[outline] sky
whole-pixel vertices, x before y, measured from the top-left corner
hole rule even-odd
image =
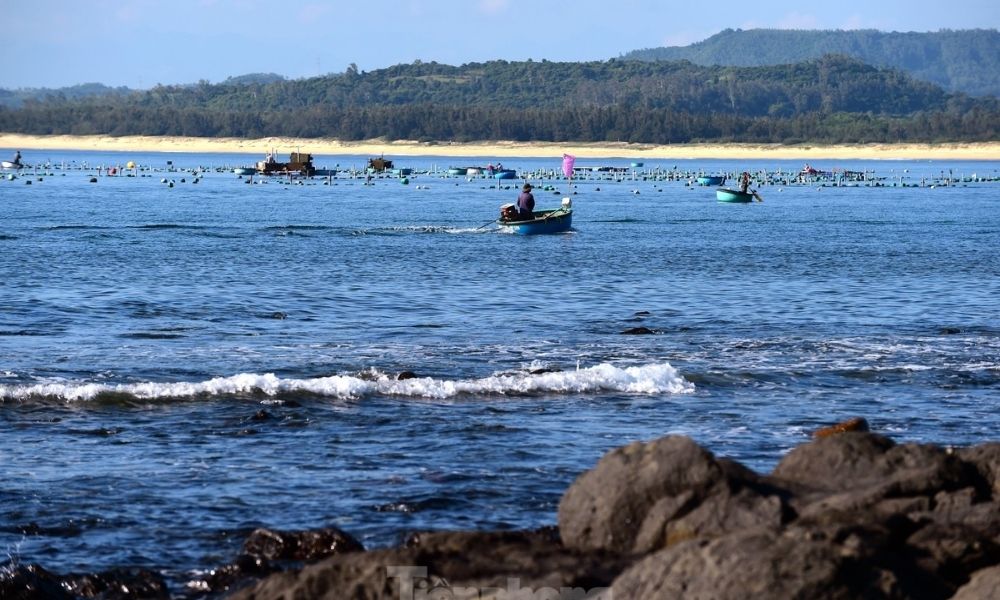
[[[0,88],[54,88],[89,83],[147,89],[159,84],[217,83],[247,73],[274,73],[293,79],[343,72],[353,63],[363,72],[418,60],[453,65],[494,60],[606,61],[636,49],[689,45],[725,29],[876,29],[886,31],[936,31],[942,29],[1000,28],[1000,2],[994,0],[851,0],[800,2],[764,0],[573,0],[376,0],[372,1],[294,0],[32,0],[0,0],[0,36],[7,58],[0,70]]]

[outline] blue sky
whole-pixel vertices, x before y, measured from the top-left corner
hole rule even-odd
[[[0,70],[0,88],[57,87],[93,82],[137,88],[205,80],[216,84],[230,76],[256,72],[273,72],[293,79],[342,72],[353,62],[363,71],[419,60],[457,65],[496,59],[569,61],[606,60],[635,49],[690,44],[727,28],[840,29],[872,28],[887,31],[935,31],[941,29],[1000,28],[1000,3],[996,0],[852,0],[800,2],[729,0],[710,1],[600,0],[378,0],[372,1],[282,0],[34,0],[30,3],[0,0],[0,28],[8,59]]]

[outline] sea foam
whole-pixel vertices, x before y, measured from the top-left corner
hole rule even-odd
[[[438,400],[489,395],[586,394],[613,391],[636,394],[679,394],[692,392],[695,386],[686,380],[668,363],[621,367],[604,363],[587,368],[533,374],[524,372],[494,374],[484,378],[455,380],[424,377],[398,380],[384,373],[374,371],[364,375],[336,375],[308,379],[282,378],[270,373],[261,374],[244,373],[197,382],[151,382],[115,384],[64,381],[17,385],[0,385],[0,398],[4,401],[18,401],[47,398],[68,401],[86,401],[105,395],[117,395],[143,400],[210,397],[246,394],[261,394],[275,396],[298,392],[338,399],[358,399],[374,396],[388,396]]]

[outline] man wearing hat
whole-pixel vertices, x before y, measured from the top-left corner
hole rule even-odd
[[[533,218],[533,210],[535,205],[535,201],[531,192],[532,188],[531,183],[525,183],[517,200],[518,218],[520,220],[529,220]]]

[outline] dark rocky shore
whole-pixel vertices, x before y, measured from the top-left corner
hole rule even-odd
[[[670,436],[647,443],[634,443],[610,452],[566,490],[559,507],[558,527],[508,532],[434,532],[413,534],[399,547],[367,551],[348,534],[336,529],[296,532],[258,530],[247,540],[239,558],[178,590],[169,590],[159,574],[141,570],[58,576],[38,566],[21,566],[0,575],[0,599],[226,597],[243,600],[290,598],[367,599],[629,599],[689,598],[718,600],[751,598],[1000,599],[1000,441],[955,450],[927,444],[903,444],[867,431],[867,423],[858,419],[818,432],[814,440],[790,451],[769,475],[758,474],[733,461],[716,457],[686,437]]]

